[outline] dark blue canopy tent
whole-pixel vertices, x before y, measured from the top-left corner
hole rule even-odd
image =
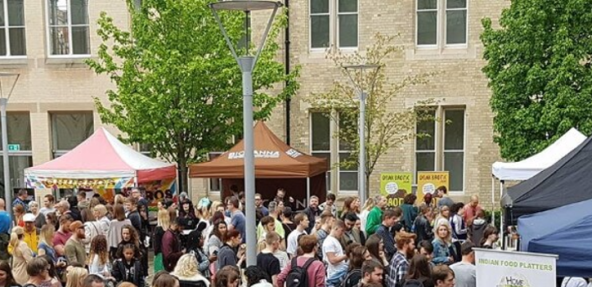
[[[592,272],[592,252],[589,251],[592,246],[592,199],[581,202],[530,215],[523,216],[518,219],[518,231],[521,237],[521,250],[531,252],[554,254],[560,255],[557,262],[557,276],[566,276],[589,277]]]

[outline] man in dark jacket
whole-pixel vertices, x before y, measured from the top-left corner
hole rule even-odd
[[[174,220],[176,221],[171,222],[169,229],[164,233],[162,240],[162,246],[163,262],[165,270],[169,272],[172,272],[179,259],[184,253],[182,249],[180,241],[178,237],[179,223],[179,219]]]
[[[318,197],[313,195],[310,199],[308,207],[304,210],[304,213],[307,214],[309,221],[309,226],[306,230],[308,235],[311,231],[312,230],[315,224],[316,217],[320,218],[321,212],[321,211],[318,207],[319,203],[319,199]]]
[[[413,228],[413,232],[417,235],[417,242],[421,242],[423,240],[427,240],[431,242],[433,240],[434,236],[432,227],[430,223],[430,219],[431,209],[428,205],[422,205],[420,208],[420,215],[418,215],[414,222]]]
[[[377,229],[375,233],[380,236],[383,240],[384,246],[386,252],[386,256],[389,262],[394,254],[396,253],[395,241],[390,229],[397,222],[398,218],[396,214],[395,210],[386,210],[383,214],[382,221],[381,225]]]

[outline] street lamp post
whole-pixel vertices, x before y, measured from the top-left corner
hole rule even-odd
[[[253,124],[253,86],[252,73],[263,48],[270,29],[278,9],[283,5],[279,2],[269,1],[233,0],[210,3],[209,5],[229,47],[242,72],[243,104],[243,127],[244,159],[244,172],[246,203],[246,232],[247,254],[247,266],[256,265],[256,247],[257,243],[256,232],[255,197],[255,176],[254,153]],[[231,41],[218,14],[218,11],[243,11],[248,19],[251,11],[273,10],[267,24],[264,34],[254,56],[248,54],[248,46],[246,55],[238,55]],[[249,32],[247,26],[245,31],[247,36]]]
[[[363,83],[364,79],[356,80],[356,75],[362,75],[363,77],[364,72],[377,72],[380,68],[380,66],[375,64],[364,64],[360,65],[344,65],[343,67],[355,88],[360,103],[358,125],[359,140],[358,165],[358,178],[359,198],[363,205],[366,201],[367,195],[366,191],[367,187],[366,176],[367,169],[366,158],[366,126],[365,122],[366,116],[366,101],[368,93],[372,91],[376,77],[375,75],[368,88],[368,91],[364,90]]]
[[[0,75],[0,107],[2,147],[3,166],[5,201],[6,211],[10,214],[12,214],[12,193],[10,181],[9,160],[8,142],[6,109],[8,101],[20,76],[18,73],[6,73],[2,72]],[[11,85],[9,81],[14,78],[14,79]],[[5,85],[7,81],[9,84]]]

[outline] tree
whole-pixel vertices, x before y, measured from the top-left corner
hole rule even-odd
[[[242,103],[241,72],[227,45],[208,5],[212,0],[144,0],[140,10],[134,9],[133,0],[126,0],[131,16],[131,32],[115,26],[111,17],[104,13],[100,16],[98,34],[103,41],[98,50],[98,59],[86,62],[96,73],[108,75],[118,88],[107,92],[109,104],[105,105],[99,99],[95,99],[102,121],[114,125],[124,133],[124,140],[129,143],[141,143],[151,145],[154,154],[178,164],[181,191],[187,189],[187,163],[206,160],[207,152],[225,150],[230,146],[232,137],[242,135]],[[273,60],[279,47],[276,40],[280,30],[286,23],[286,15],[280,15],[275,22],[253,75],[255,119],[267,119],[276,104],[297,91],[298,68],[288,75],[284,74],[283,64]],[[242,38],[245,18],[241,13],[222,13],[220,16],[230,37],[236,42]],[[288,83],[276,97],[260,91],[277,88],[277,84],[284,81]]]
[[[484,28],[481,39],[485,47],[484,58],[488,62],[482,70],[488,78],[492,94],[490,105],[494,114],[494,141],[499,145],[502,157],[508,160],[520,160],[540,151],[554,141],[571,128],[575,127],[587,134],[592,133],[592,104],[589,99],[592,92],[592,74],[590,69],[592,53],[592,1],[584,0],[526,0],[511,2],[511,6],[503,11],[500,20],[501,29],[494,29],[491,20],[487,18],[482,21]]]
[[[359,100],[355,89],[343,67],[347,65],[368,64],[377,64],[381,69],[355,72],[351,76],[356,85],[367,91],[365,127],[366,131],[366,182],[368,182],[379,159],[390,150],[399,146],[418,136],[415,129],[416,121],[433,120],[431,104],[435,102],[430,99],[418,101],[414,107],[408,108],[397,102],[398,97],[405,88],[413,85],[426,84],[427,80],[433,73],[423,73],[415,75],[407,76],[401,80],[388,76],[386,64],[396,62],[395,57],[402,57],[403,47],[394,45],[395,36],[387,36],[380,34],[376,34],[374,43],[362,53],[358,52],[345,54],[338,51],[329,50],[327,57],[332,60],[348,80],[344,81],[336,81],[329,92],[314,95],[307,100],[314,110],[322,112],[333,120],[339,123],[339,128],[334,136],[339,138],[340,144],[348,147],[352,152],[348,159],[341,159],[339,166],[343,168],[357,168],[358,164],[359,144],[358,122],[359,108]]]

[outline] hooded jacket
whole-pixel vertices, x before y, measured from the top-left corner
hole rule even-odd
[[[469,230],[470,239],[473,244],[477,247],[481,247],[480,242],[483,236],[484,231],[487,226],[487,222],[485,219],[481,218],[475,218]]]

